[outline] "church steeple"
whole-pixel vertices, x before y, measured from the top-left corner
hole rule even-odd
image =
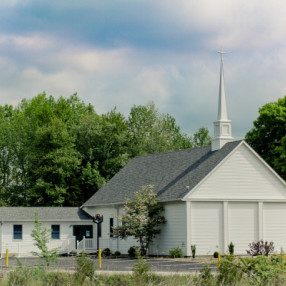
[[[231,126],[231,122],[232,121],[228,120],[227,110],[224,83],[223,62],[222,55],[226,53],[222,51],[217,52],[219,53],[221,57],[220,68],[220,76],[219,91],[219,95],[218,112],[217,121],[214,122],[214,137],[212,141],[212,151],[214,151],[220,149],[225,143],[233,141]]]

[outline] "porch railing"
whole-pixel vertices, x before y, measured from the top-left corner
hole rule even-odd
[[[95,240],[93,239],[86,239],[84,236],[83,239],[81,241],[77,241],[77,254],[90,250],[95,250],[96,248]]]

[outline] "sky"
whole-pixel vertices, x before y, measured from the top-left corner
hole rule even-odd
[[[258,109],[268,102],[276,101],[286,94],[286,0],[266,0],[172,0],[84,0],[80,1],[66,0],[51,1],[33,0],[0,0],[0,105],[10,104],[17,105],[24,98],[31,98],[44,91],[49,95],[68,97],[76,92],[84,102],[91,103],[99,114],[108,112],[115,107],[127,117],[132,105],[144,105],[153,100],[160,113],[168,113],[175,118],[182,131],[191,135],[204,125],[213,135],[213,123],[216,119],[218,102],[220,58],[217,51],[222,49],[227,52],[224,56],[224,77],[229,119],[232,120],[233,137],[241,140],[251,128],[258,115]]]

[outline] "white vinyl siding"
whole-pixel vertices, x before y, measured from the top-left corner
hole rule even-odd
[[[276,252],[280,252],[281,246],[285,252],[286,248],[286,203],[263,203],[263,239],[266,241],[273,241]]]
[[[235,254],[241,254],[246,255],[246,251],[249,247],[248,248],[249,243],[253,242],[258,240],[258,203],[253,203],[235,202],[237,203],[230,202],[228,205],[228,216],[229,238],[229,242],[233,242],[235,246],[234,251],[235,249]]]
[[[189,194],[188,198],[193,199],[205,199],[210,200],[214,199],[225,200],[258,200],[266,199],[275,200],[286,199],[285,185],[281,182],[265,164],[260,161],[246,145],[243,144],[237,149],[211,174],[192,192]]]
[[[187,243],[186,238],[186,202],[176,202],[174,203],[168,203],[164,204],[164,216],[166,220],[165,224],[161,226],[161,232],[151,245],[149,254],[160,255],[169,255],[169,250],[176,247],[180,247],[185,255],[187,255],[187,251],[186,247]]]
[[[39,251],[35,245],[34,247],[34,241],[32,237],[31,238],[31,233],[34,228],[34,222],[3,222],[1,229],[1,245],[0,249],[1,253],[5,253],[6,249],[9,249],[9,253],[21,256],[32,256],[32,251],[37,252]],[[58,253],[63,253],[70,248],[75,249],[75,240],[73,236],[73,225],[79,225],[83,224],[88,225],[93,223],[87,222],[58,222],[43,222],[43,226],[50,230],[52,224],[56,224],[60,226],[60,239],[51,239],[48,245],[49,248],[60,248]],[[22,225],[22,239],[13,239],[13,225]]]
[[[199,255],[212,255],[216,251],[223,252],[223,202],[191,202],[191,244],[196,245],[197,253]]]

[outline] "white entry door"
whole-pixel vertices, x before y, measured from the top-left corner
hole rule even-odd
[[[213,255],[214,251],[223,252],[223,206],[222,202],[191,202],[191,244],[196,245],[197,253],[199,255]]]
[[[258,203],[233,202],[229,202],[228,207],[228,220],[229,238],[229,242],[233,242],[235,246],[234,248],[235,254],[239,254],[246,255],[246,250],[249,249],[248,245],[252,242],[258,240]]]

